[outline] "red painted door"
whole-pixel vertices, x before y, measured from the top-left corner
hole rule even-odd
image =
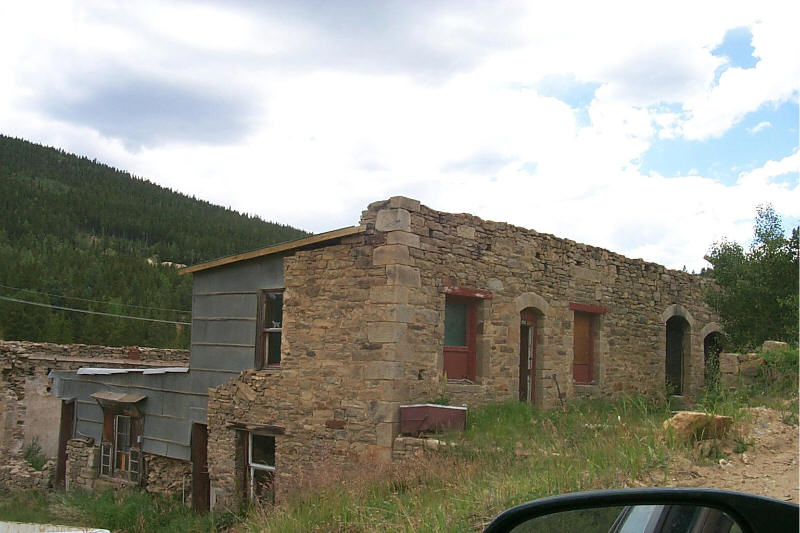
[[[591,314],[574,311],[574,350],[573,379],[575,383],[586,384],[593,382],[593,341],[592,320],[593,316]]]

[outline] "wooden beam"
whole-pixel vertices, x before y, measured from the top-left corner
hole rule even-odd
[[[445,294],[469,298],[484,299],[492,299],[493,295],[491,291],[486,290],[469,288],[456,286],[445,286],[442,290]]]
[[[233,263],[283,252],[291,251],[300,248],[347,236],[356,234],[362,231],[362,228],[358,226],[353,226],[311,236],[288,242],[217,259],[207,262],[183,268],[179,270],[179,274],[187,274],[209,269]]]

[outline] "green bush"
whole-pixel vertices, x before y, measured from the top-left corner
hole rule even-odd
[[[34,436],[31,441],[26,447],[23,454],[23,458],[27,461],[30,466],[36,470],[41,471],[48,460],[47,456],[44,454],[36,436]]]

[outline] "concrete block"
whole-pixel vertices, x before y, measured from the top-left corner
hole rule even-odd
[[[373,361],[366,364],[365,379],[384,380],[393,380],[402,379],[404,372],[404,365],[402,362],[382,361]]]
[[[384,209],[378,212],[375,225],[376,230],[385,232],[392,231],[403,231],[410,232],[411,228],[411,217],[408,210],[396,209]]]
[[[391,304],[408,304],[409,288],[400,286],[375,286],[370,288],[369,300],[371,303],[380,304],[384,303]]]
[[[374,343],[386,343],[399,342],[405,339],[408,324],[395,322],[372,322],[367,324],[367,333],[369,342]]]
[[[421,287],[421,279],[419,270],[420,269],[403,264],[390,264],[386,266],[387,282],[388,285],[397,285],[411,287]]]
[[[377,445],[383,447],[391,448],[395,438],[399,432],[399,423],[383,422],[385,423],[379,423],[377,427]]]
[[[375,248],[373,252],[373,264],[376,266],[394,264],[413,265],[413,260],[410,256],[408,246],[396,244],[394,245],[386,245]]]
[[[471,239],[475,239],[475,228],[472,226],[463,225],[459,225],[457,228],[457,234],[460,238]]]
[[[397,244],[404,245],[415,248],[420,248],[420,237],[416,234],[403,231],[393,231],[386,234],[386,244]]]
[[[420,211],[420,201],[406,197],[400,196],[394,196],[389,199],[389,207],[394,208],[398,208],[405,209],[412,212],[416,212]]]

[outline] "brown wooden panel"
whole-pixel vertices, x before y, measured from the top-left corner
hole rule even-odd
[[[191,448],[192,468],[192,505],[195,511],[200,512],[208,512],[210,505],[210,481],[208,469],[207,454],[207,425],[195,423],[192,426]]]
[[[593,379],[593,352],[592,315],[575,311],[573,331],[574,340],[573,351],[574,355],[573,374],[573,378],[576,383],[590,383]]]

